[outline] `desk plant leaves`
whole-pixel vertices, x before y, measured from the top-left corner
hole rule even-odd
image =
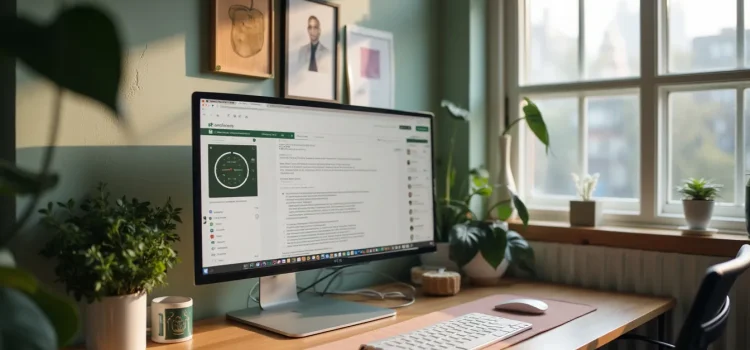
[[[64,8],[47,26],[40,25],[28,19],[14,15],[0,17],[0,55],[14,57],[58,86],[90,98],[103,104],[118,118],[117,97],[121,76],[122,54],[121,42],[114,24],[106,14],[89,5],[77,5]],[[49,349],[60,348],[70,341],[77,331],[78,319],[75,306],[67,301],[47,292],[31,275],[5,263],[0,272],[0,349]],[[33,195],[35,200],[42,193],[54,187],[58,181],[57,176],[46,173],[38,174],[23,170],[8,162],[0,161],[0,196]],[[9,230],[0,229],[0,251],[6,249],[6,245],[24,224],[26,220],[20,220]],[[51,161],[52,141],[45,154]],[[53,111],[59,117],[59,107]]]

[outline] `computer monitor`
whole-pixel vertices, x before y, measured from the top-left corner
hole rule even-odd
[[[192,98],[195,281],[196,285],[260,277],[260,307],[228,313],[229,318],[291,336],[303,336],[393,315],[393,311],[329,298],[298,299],[295,272],[431,252],[435,251],[435,194],[433,163],[433,119],[430,114],[350,106],[330,103],[217,93],[195,92]]]

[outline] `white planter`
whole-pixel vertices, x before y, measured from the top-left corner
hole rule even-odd
[[[685,218],[686,221],[690,230],[706,230],[709,226],[714,208],[715,202],[711,200],[683,200],[683,206]]]
[[[456,263],[450,260],[450,247],[449,243],[440,242],[436,244],[437,250],[435,253],[428,253],[420,255],[420,260],[423,267],[430,268],[444,268],[449,271],[453,271],[458,272],[459,268]]]
[[[146,332],[147,312],[147,300],[146,293],[107,297],[86,306],[86,346],[88,350],[140,350],[146,348],[147,336]]]
[[[469,278],[471,283],[477,285],[495,285],[507,270],[509,263],[507,259],[505,259],[494,269],[484,258],[479,251],[472,260],[463,267],[463,270]]]

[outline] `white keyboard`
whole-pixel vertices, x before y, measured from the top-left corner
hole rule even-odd
[[[361,346],[360,350],[443,350],[452,349],[467,350],[480,349],[525,331],[531,329],[531,324],[519,321],[478,313],[471,313],[421,329]]]

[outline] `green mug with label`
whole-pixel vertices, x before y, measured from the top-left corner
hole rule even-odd
[[[174,343],[186,341],[192,339],[193,324],[193,301],[190,297],[168,296],[155,298],[151,301],[151,340],[160,343]]]

